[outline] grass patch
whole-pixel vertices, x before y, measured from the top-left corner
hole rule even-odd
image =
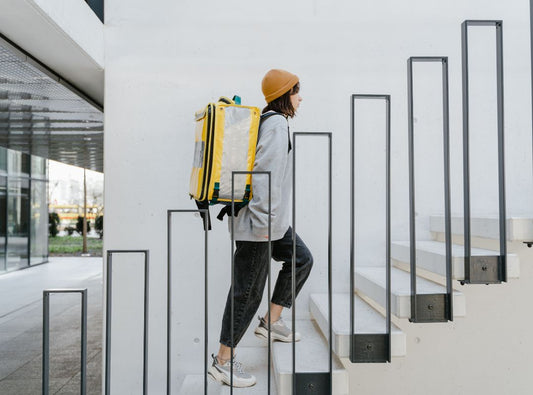
[[[83,242],[83,237],[63,236],[59,236],[55,237],[49,237],[49,256],[80,256],[82,252]],[[87,245],[88,253],[94,256],[102,256],[103,240],[96,238],[91,238],[87,237]]]

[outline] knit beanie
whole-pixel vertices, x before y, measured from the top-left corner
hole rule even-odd
[[[266,73],[262,81],[262,91],[265,97],[266,102],[269,103],[276,99],[280,97],[291,89],[295,85],[299,82],[299,78],[295,75],[287,71],[279,69],[272,69]]]

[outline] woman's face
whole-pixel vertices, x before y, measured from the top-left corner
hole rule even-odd
[[[302,99],[299,93],[295,93],[290,96],[290,100],[293,107],[296,113]]]

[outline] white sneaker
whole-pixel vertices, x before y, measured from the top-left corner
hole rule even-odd
[[[209,375],[218,382],[231,385],[231,363],[230,359],[223,364],[220,364],[216,356],[212,353],[213,362],[208,371]],[[256,384],[256,377],[244,371],[243,365],[239,362],[235,361],[235,356],[233,362],[233,387],[250,387]]]
[[[292,331],[286,326],[281,317],[278,320],[271,324],[271,339],[280,341],[285,342],[292,342]],[[263,318],[259,316],[258,318],[260,322],[258,326],[254,332],[257,337],[261,338],[268,339],[268,326],[267,322]],[[295,332],[295,341],[297,342],[302,338],[298,332]]]

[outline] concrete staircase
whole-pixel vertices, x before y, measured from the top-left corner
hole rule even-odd
[[[327,372],[329,368],[329,346],[328,295],[324,293],[310,295],[309,303],[310,319],[299,319],[296,323],[296,330],[302,334],[302,340],[296,344],[296,372]],[[410,298],[409,243],[405,241],[392,242],[391,255],[393,266],[391,270],[391,307],[393,322],[391,329],[391,353],[393,360],[407,356],[407,331],[414,325],[406,320],[410,317]],[[356,333],[374,334],[386,332],[386,322],[384,315],[386,294],[385,289],[386,274],[385,267],[368,267],[357,267],[355,276],[356,294],[352,295],[354,299],[354,320]],[[435,240],[416,241],[417,268],[417,291],[422,294],[445,293],[445,262],[444,217],[432,216],[430,227]],[[351,364],[349,360],[350,326],[350,293],[333,293],[332,298],[333,395],[349,395],[349,378],[346,368]],[[292,343],[273,342],[272,351],[272,365],[271,395],[292,395]],[[456,244],[452,244],[452,267],[454,283],[453,304],[454,317],[463,317],[468,320],[465,295],[459,290],[459,281],[464,278],[464,251],[459,239],[462,234],[462,218],[455,217],[452,221],[453,238]],[[267,394],[267,354],[266,347],[244,347],[239,352],[239,360],[243,361],[250,372],[258,377],[258,385],[247,389],[234,389],[234,394]],[[498,218],[473,218],[472,223],[472,255],[497,255]],[[508,221],[510,242],[533,241],[533,219],[511,217]],[[203,375],[191,375],[186,377],[179,394],[190,394],[203,393]],[[508,280],[517,279],[521,274],[518,254],[508,253]],[[230,394],[229,386],[220,386],[209,379],[209,395]],[[290,327],[291,322],[286,320]]]
[[[393,316],[393,322],[391,330],[391,354],[393,359],[407,355],[406,332],[412,324],[407,321],[410,316],[410,303],[409,242],[398,241],[392,243],[391,250],[392,267],[391,272],[391,309]],[[357,267],[355,277],[356,295],[354,295],[355,323],[356,333],[385,333],[384,315],[386,294],[386,274],[385,267]],[[434,240],[418,241],[416,245],[417,267],[417,291],[422,294],[445,293],[445,266],[444,217],[434,216],[430,218]],[[349,310],[350,294],[333,294],[332,304],[333,308],[332,336],[333,340],[333,353],[348,365],[350,333]],[[472,223],[472,255],[497,255],[498,223],[497,218],[473,218]],[[458,239],[462,234],[462,218],[454,217],[452,223],[453,239],[456,244],[452,244],[452,279],[459,281],[464,279],[464,250]],[[327,294],[311,294],[310,312],[326,342],[329,335]],[[523,218],[510,218],[508,222],[508,241],[533,241],[533,219]],[[454,282],[453,307],[454,317],[467,317],[465,294],[459,291],[460,283]],[[518,279],[520,275],[520,262],[517,254],[509,253],[507,262],[508,280]],[[292,393],[282,388],[278,388],[279,394]],[[476,238],[486,239],[487,243],[478,243]],[[304,347],[305,342],[300,345]]]

